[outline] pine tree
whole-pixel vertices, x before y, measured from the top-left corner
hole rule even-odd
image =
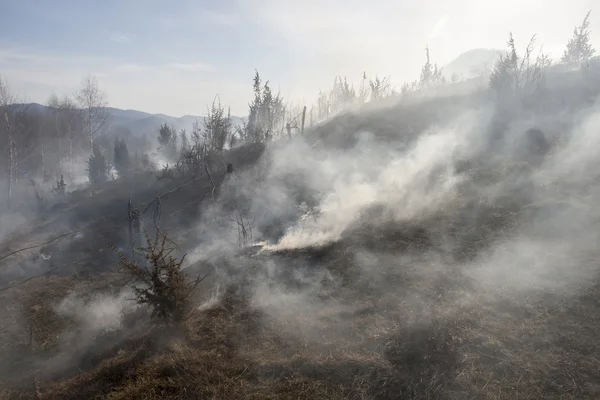
[[[588,11],[581,25],[574,28],[573,36],[569,41],[561,59],[564,62],[570,63],[573,62],[580,63],[585,62],[594,56],[595,51],[590,42],[590,21],[589,19],[591,11]]]
[[[88,178],[92,184],[99,184],[104,183],[108,180],[109,176],[109,166],[104,156],[98,146],[94,143],[92,147],[92,152],[88,160]]]
[[[186,130],[184,129],[183,128],[180,132],[181,144],[181,154],[184,154],[189,148],[189,143]]]
[[[119,176],[124,176],[130,171],[131,167],[131,160],[129,154],[128,148],[126,142],[117,138],[115,141],[114,150],[114,164],[115,168],[119,174]]]
[[[159,149],[166,156],[173,159],[176,158],[177,148],[177,136],[176,131],[165,123],[166,124],[160,126],[158,141],[159,145]]]

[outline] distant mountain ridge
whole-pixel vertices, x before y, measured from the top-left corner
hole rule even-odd
[[[491,71],[500,57],[500,56],[506,52],[498,49],[489,49],[480,48],[476,49],[472,49],[462,53],[443,67],[443,71],[444,77],[448,80],[452,80],[453,75],[460,79],[468,79],[480,76],[485,75]]]
[[[109,125],[106,134],[110,136],[134,136],[136,139],[148,136],[155,136],[157,135],[161,125],[166,124],[172,127],[179,133],[184,128],[190,135],[195,120],[202,126],[205,118],[204,116],[185,115],[181,117],[174,117],[162,114],[153,114],[131,109],[127,110],[111,107],[107,107],[109,118]],[[50,107],[36,103],[26,103],[13,105],[14,108],[33,109],[40,112],[50,112]],[[233,127],[242,125],[245,120],[243,117],[231,116]]]

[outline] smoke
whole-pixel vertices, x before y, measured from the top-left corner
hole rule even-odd
[[[344,232],[356,222],[370,209],[378,207],[384,210],[381,217],[398,223],[425,218],[453,202],[457,194],[457,189],[465,177],[455,172],[454,164],[457,159],[469,156],[477,144],[475,134],[480,127],[479,116],[470,111],[450,120],[445,127],[433,127],[425,132],[412,144],[376,142],[372,133],[362,132],[355,147],[349,150],[319,150],[303,144],[293,144],[274,155],[274,160],[266,191],[270,194],[278,191],[270,185],[281,182],[291,171],[302,176],[305,191],[318,194],[318,204],[303,214],[296,224],[289,227],[277,243],[265,246],[265,250],[277,251],[322,246],[340,240]]]
[[[600,219],[597,209],[597,199],[600,194],[598,184],[600,177],[598,170],[593,166],[598,155],[598,130],[600,126],[600,115],[594,106],[585,110],[586,117],[569,132],[564,132],[567,142],[548,155],[539,169],[532,171],[527,180],[522,180],[520,189],[529,191],[528,196],[532,201],[522,210],[520,228],[511,235],[500,240],[498,244],[480,256],[474,264],[469,266],[469,274],[490,289],[510,288],[525,292],[549,290],[559,290],[565,293],[576,294],[594,279],[597,273],[598,248]]]
[[[73,319],[87,332],[91,334],[95,334],[105,331],[114,331],[122,328],[122,321],[123,317],[126,313],[135,311],[136,303],[132,300],[134,297],[132,290],[126,289],[114,295],[104,293],[94,294],[88,299],[82,298],[81,294],[74,292],[62,300],[57,306],[56,311],[58,315]]]
[[[491,294],[513,289],[525,295],[551,290],[576,296],[596,274],[598,217],[596,207],[598,174],[593,166],[597,158],[599,117],[594,104],[584,109],[555,113],[543,107],[532,114],[521,111],[505,113],[490,97],[476,107],[438,111],[435,121],[412,138],[399,131],[395,140],[378,140],[378,134],[388,128],[379,126],[374,109],[355,112],[357,132],[340,131],[335,119],[320,129],[324,134],[354,136],[356,144],[343,150],[322,145],[316,140],[299,140],[276,146],[264,157],[262,165],[227,183],[225,191],[252,201],[248,212],[257,218],[258,229],[255,239],[265,256],[271,252],[309,250],[340,242],[363,227],[382,228],[392,223],[400,227],[419,226],[428,232],[435,243],[419,255],[420,274],[444,272],[456,267],[481,290]],[[255,300],[280,314],[279,306],[287,310],[299,307],[314,308],[313,293],[286,294],[284,289],[265,288],[261,283]],[[560,126],[563,132],[547,129],[543,134],[553,148],[543,156],[531,147],[528,128]],[[366,263],[360,242],[351,252],[356,256],[352,262],[362,268],[362,273],[383,282],[381,264]],[[454,253],[468,247],[473,256],[458,260]],[[371,254],[379,260],[394,257],[391,251]],[[432,99],[422,99],[421,108],[436,107]],[[272,224],[280,227],[279,236],[268,229]],[[282,259],[278,268],[292,268]],[[317,292],[322,289],[320,280],[315,286]]]

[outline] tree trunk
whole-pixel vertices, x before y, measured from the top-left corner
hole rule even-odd
[[[8,114],[8,111],[5,110],[4,115],[5,124],[8,138],[9,155],[8,176],[8,186],[7,199],[8,207],[12,206],[11,205],[12,192],[13,168],[13,149],[12,145],[13,139],[12,139],[10,122]]]
[[[304,135],[305,124],[306,112],[307,108],[305,105],[303,108],[301,124],[301,135]]]
[[[42,142],[41,147],[41,155],[42,173],[42,178],[44,178],[46,173],[45,166],[44,148],[44,144]]]
[[[72,182],[72,139],[70,132],[69,134],[69,157],[68,161],[69,177],[70,182]]]
[[[13,144],[12,134],[11,136],[9,132],[9,163],[8,170],[9,168],[8,175],[8,204],[9,208],[11,206],[12,194],[14,174],[14,164],[13,146],[12,142]]]
[[[18,184],[18,155],[16,143],[14,140],[12,141],[13,151],[14,167],[13,171],[13,175],[15,184]]]

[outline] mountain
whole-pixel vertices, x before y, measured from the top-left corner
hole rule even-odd
[[[140,137],[157,134],[161,125],[166,124],[172,127],[179,133],[183,128],[189,133],[193,130],[193,125],[196,121],[202,126],[205,117],[201,116],[185,115],[181,117],[175,117],[162,114],[151,114],[133,110],[124,110],[112,108],[108,110],[111,122],[111,132],[117,131],[125,129],[130,131],[133,136]],[[242,117],[232,116],[232,123],[234,127],[242,125],[244,121]]]
[[[106,134],[108,136],[125,136],[130,135],[138,139],[148,136],[153,136],[157,135],[161,125],[166,124],[172,127],[178,132],[184,129],[190,134],[195,120],[202,126],[205,117],[201,116],[186,115],[181,117],[175,117],[162,114],[152,114],[136,110],[125,110],[116,108],[108,107],[107,110],[109,117],[109,128]],[[29,103],[27,104],[19,104],[12,106],[16,109],[23,109],[34,110],[37,112],[45,113],[50,111],[49,107],[35,103]],[[234,127],[242,125],[244,121],[243,117],[232,116],[232,122]]]
[[[461,54],[443,68],[443,73],[446,79],[450,81],[453,75],[458,78],[467,79],[474,78],[486,74],[493,68],[503,51],[496,49],[486,49],[481,48],[477,49],[471,49]]]

